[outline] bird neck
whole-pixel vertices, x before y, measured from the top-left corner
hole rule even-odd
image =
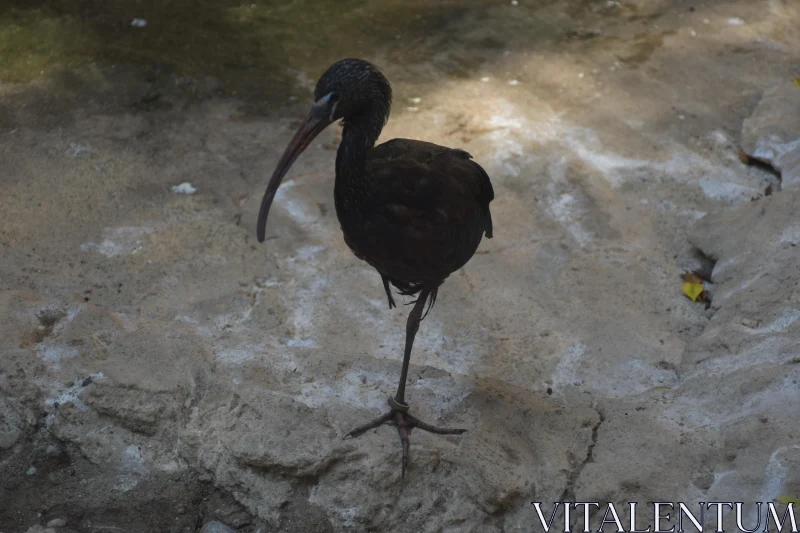
[[[384,119],[376,114],[363,116],[359,119],[345,119],[343,127],[342,140],[338,149],[336,161],[336,181],[345,184],[352,184],[366,180],[366,162],[369,151],[374,147],[383,127]]]

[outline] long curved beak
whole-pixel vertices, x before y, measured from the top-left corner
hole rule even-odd
[[[266,224],[270,208],[279,187],[285,175],[298,157],[308,146],[317,135],[331,123],[324,106],[314,105],[304,122],[294,135],[279,161],[270,179],[261,203],[257,225],[257,238],[259,242],[264,242],[265,238]]]

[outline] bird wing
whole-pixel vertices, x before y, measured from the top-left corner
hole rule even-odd
[[[471,155],[463,150],[445,147],[426,142],[406,139],[393,139],[374,148],[370,153],[368,161],[368,174],[373,184],[372,200],[383,206],[396,221],[427,232],[438,230],[448,232],[476,218],[480,218],[487,237],[492,237],[491,217],[488,204],[494,199],[494,192],[488,176],[481,166],[471,160]]]
[[[349,246],[400,288],[407,282],[427,282],[444,279],[451,273],[460,268],[471,258],[483,235],[491,238],[492,226],[489,204],[495,196],[488,176],[467,152],[420,141],[396,139],[377,146],[371,151],[366,164],[368,203],[372,212],[360,224],[350,227],[345,236]]]

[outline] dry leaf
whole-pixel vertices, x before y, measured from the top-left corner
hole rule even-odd
[[[787,505],[791,503],[795,505],[800,506],[800,498],[799,498],[786,495],[776,498],[777,502],[782,504]]]
[[[701,271],[697,270],[692,270],[694,271],[682,273],[681,277],[684,281],[696,283],[713,283],[711,279]]]
[[[693,272],[687,272],[683,274],[682,273],[681,278],[686,282],[698,284],[702,284],[703,280],[697,273]]]
[[[702,294],[705,290],[702,283],[687,282],[682,285],[682,290],[693,302],[698,300]]]
[[[698,299],[705,302],[705,309],[709,309],[711,306],[711,297],[710,293],[706,290],[704,290],[700,295]]]
[[[750,163],[750,158],[741,148],[738,153],[738,156],[741,162],[747,165],[751,164]]]
[[[686,272],[681,275],[682,280],[685,282],[682,287],[682,291],[694,302],[699,301],[706,303],[705,308],[708,309],[711,304],[711,294],[705,289],[704,282],[712,283],[707,277],[696,271],[691,272]]]
[[[800,86],[800,77],[795,76],[792,80],[793,82],[796,86]]]

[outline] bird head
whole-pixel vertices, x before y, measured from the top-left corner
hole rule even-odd
[[[257,227],[257,236],[259,243],[264,241],[269,210],[283,178],[297,158],[309,145],[316,136],[330,124],[341,119],[346,129],[350,125],[361,125],[371,131],[379,133],[388,118],[391,102],[391,89],[388,81],[378,67],[366,61],[358,59],[344,59],[335,63],[321,76],[316,85],[314,93],[314,103],[306,118],[291,140],[280,159],[269,182],[261,204]]]

